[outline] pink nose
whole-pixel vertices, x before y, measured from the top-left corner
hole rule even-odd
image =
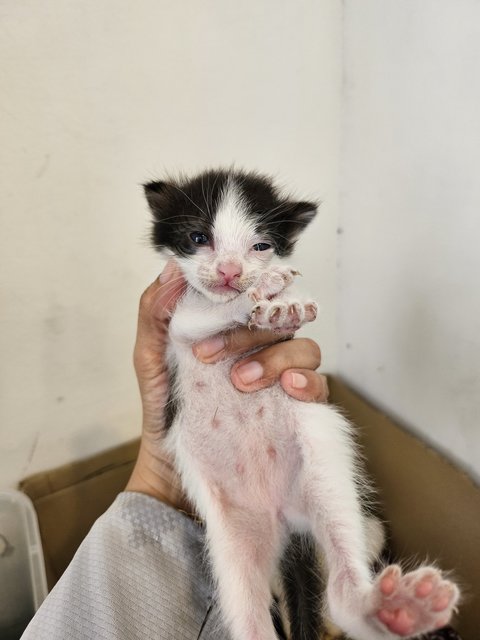
[[[217,270],[218,274],[223,277],[226,284],[227,284],[236,277],[240,276],[242,272],[242,268],[239,264],[231,263],[226,263],[218,265]]]

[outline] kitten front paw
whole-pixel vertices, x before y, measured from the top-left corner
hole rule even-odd
[[[253,308],[248,326],[252,328],[265,329],[272,330],[277,333],[288,334],[296,332],[303,324],[314,321],[318,311],[318,307],[316,303],[312,301],[305,303],[293,301],[275,300],[262,300]]]
[[[277,266],[272,266],[266,272],[262,273],[254,286],[248,288],[246,292],[249,298],[256,302],[263,300],[269,300],[282,291],[292,283],[295,276],[300,275],[299,272],[289,267]]]
[[[443,627],[449,623],[453,611],[459,599],[459,589],[453,582],[444,579],[440,571],[432,567],[424,567],[408,573],[404,574],[398,565],[392,565],[385,568],[376,579],[372,595],[374,603],[372,615],[392,633],[402,637],[410,637]]]

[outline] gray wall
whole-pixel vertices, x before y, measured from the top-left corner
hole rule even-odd
[[[338,355],[340,372],[347,381],[480,477],[480,247],[480,3],[472,0],[368,0],[360,2],[346,0],[344,20],[344,90],[339,259]]]

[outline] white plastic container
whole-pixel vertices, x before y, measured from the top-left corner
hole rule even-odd
[[[30,499],[24,494],[16,490],[0,491],[0,640],[18,640],[35,612],[48,593],[43,554],[36,514]]]

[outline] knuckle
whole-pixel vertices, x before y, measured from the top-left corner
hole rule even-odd
[[[327,402],[329,397],[329,391],[327,378],[323,375],[319,374],[314,374],[316,379],[316,386],[317,388],[316,399],[321,402]]]
[[[323,390],[323,397],[325,402],[327,402],[329,399],[330,395],[330,391],[327,379],[325,378],[324,377]]]
[[[246,351],[247,351],[252,347],[251,340],[249,342],[248,334],[245,332],[243,327],[241,327],[225,333],[223,335],[225,345],[224,349],[225,353],[236,354],[241,354]]]
[[[279,341],[278,335],[269,329],[260,329],[250,333],[252,346],[256,346],[267,347]]]
[[[140,297],[139,307],[140,311],[149,311],[153,306],[158,295],[158,283],[154,282],[144,290]]]
[[[140,298],[139,308],[142,310],[146,309],[150,306],[151,300],[151,293],[150,288],[147,288],[142,294]]]
[[[319,367],[321,360],[321,351],[319,346],[313,339],[309,338],[304,338],[306,348],[309,354]]]

